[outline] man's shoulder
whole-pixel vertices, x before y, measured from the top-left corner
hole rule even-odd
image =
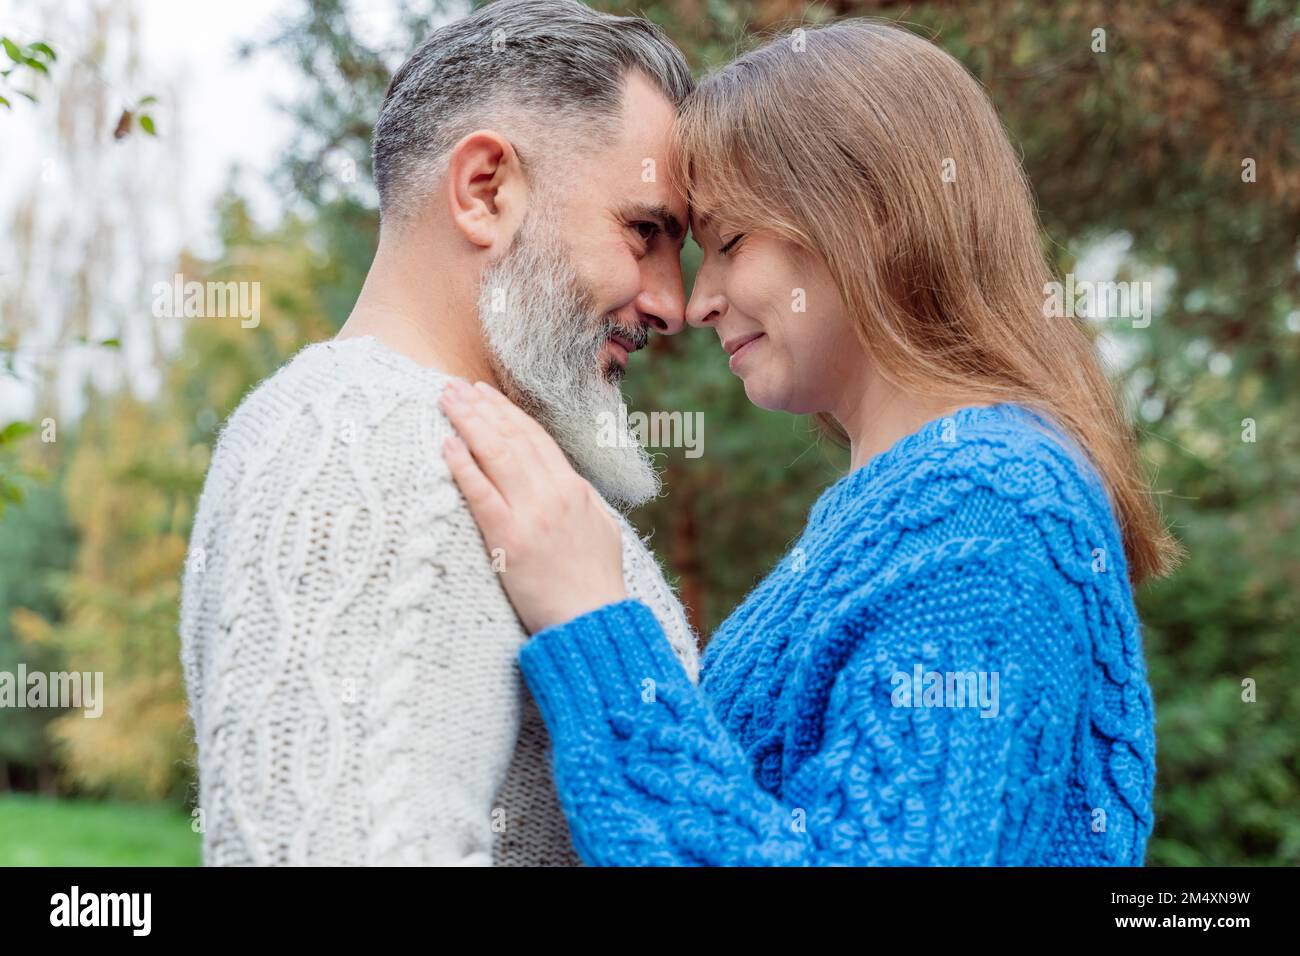
[[[247,394],[222,428],[211,456],[195,520],[200,530],[210,523],[228,524],[240,515],[342,513],[356,507],[371,517],[382,512],[404,527],[459,514],[457,527],[471,521],[442,454],[443,441],[454,432],[437,400],[449,377],[372,346],[365,339],[310,344]]]
[[[318,342],[304,347],[294,357],[249,392],[228,419],[219,437],[217,454],[223,457],[258,458],[300,452],[303,438],[312,438],[341,452],[365,450],[369,446],[389,457],[424,457],[432,443],[451,428],[438,406],[438,398],[450,377],[436,370],[425,368],[385,348],[369,337]]]

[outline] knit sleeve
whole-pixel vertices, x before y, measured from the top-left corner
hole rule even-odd
[[[588,863],[600,865],[974,865],[1027,857],[1048,837],[1053,821],[1045,819],[1067,785],[1068,751],[1084,714],[1083,648],[1072,615],[1059,601],[1051,571],[1024,562],[1001,542],[976,539],[944,545],[914,558],[887,579],[864,585],[827,612],[793,663],[799,693],[785,701],[781,793],[769,793],[756,782],[754,767],[714,714],[706,696],[684,679],[651,614],[636,601],[613,604],[536,635],[520,652],[523,671],[549,727],[555,748],[555,779],[578,851]],[[970,691],[961,705],[948,685]]]

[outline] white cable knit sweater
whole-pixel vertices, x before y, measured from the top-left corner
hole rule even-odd
[[[548,734],[518,669],[517,653],[525,639],[471,516],[441,456],[442,441],[453,430],[436,403],[448,376],[419,365],[369,337],[312,344],[247,396],[221,431],[195,519],[183,587],[181,617],[182,663],[196,737],[206,865],[453,864],[540,865],[578,864],[551,779]],[[622,516],[627,591],[653,609],[692,680],[699,678],[695,638],[654,557]]]

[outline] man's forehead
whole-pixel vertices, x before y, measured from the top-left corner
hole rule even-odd
[[[623,102],[623,127],[619,138],[625,156],[634,157],[641,166],[663,167],[667,163],[674,124],[676,120],[676,109],[663,93],[639,75],[634,74],[627,80]],[[663,169],[654,169],[655,174],[663,174]]]
[[[686,197],[668,183],[668,161],[672,129],[676,116],[675,108],[662,93],[644,78],[634,73],[629,78],[624,91],[623,125],[619,134],[592,152],[586,160],[589,183],[605,190],[610,199],[610,208],[626,221],[649,221],[657,223],[665,235],[676,242],[684,241],[690,219]]]

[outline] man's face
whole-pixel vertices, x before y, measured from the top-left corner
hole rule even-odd
[[[633,73],[626,87],[622,135],[612,144],[589,153],[580,164],[564,198],[562,236],[597,308],[607,315],[616,332],[602,349],[601,362],[613,381],[623,376],[629,353],[647,344],[649,330],[672,335],[684,328],[684,300],[680,256],[687,232],[687,204],[680,192],[669,187],[667,180],[669,139],[675,116],[673,107],[648,81]]]
[[[600,147],[577,163],[569,183],[553,191],[555,199],[535,189],[524,221],[506,253],[484,272],[480,295],[480,314],[497,371],[508,392],[547,427],[584,475],[607,497],[627,506],[641,503],[658,493],[658,479],[644,449],[626,434],[619,385],[630,353],[646,345],[651,330],[673,335],[683,327],[684,300],[679,256],[685,233],[686,205],[683,197],[666,185],[668,139],[674,115],[671,104],[645,81],[633,76],[626,91],[623,134],[611,145]]]

